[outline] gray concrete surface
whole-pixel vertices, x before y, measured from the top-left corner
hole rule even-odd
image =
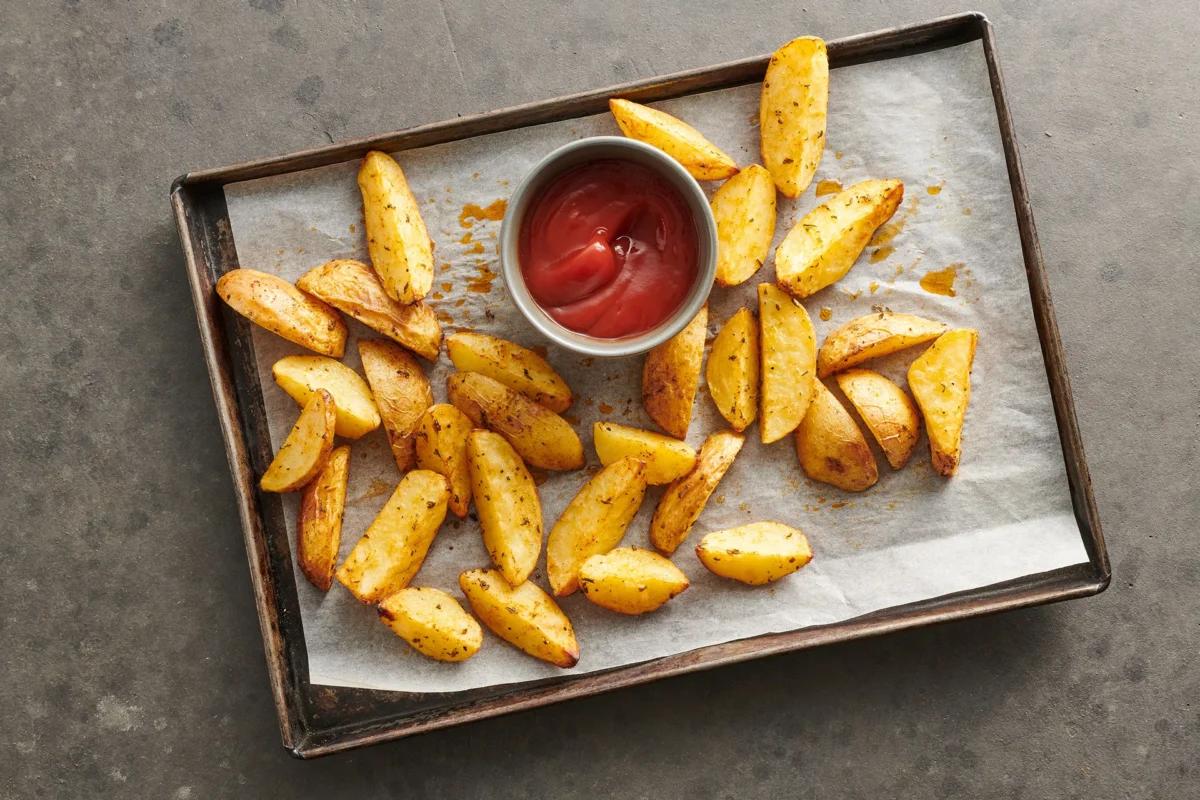
[[[994,20],[1115,572],[1113,587],[1098,598],[756,662],[500,719],[313,763],[296,762],[280,750],[230,486],[167,201],[168,182],[178,173],[761,52],[793,34],[843,35],[962,9],[948,2],[662,3],[413,2],[302,3],[291,0],[192,3],[10,0],[0,5],[0,475],[2,651],[0,658],[0,797],[690,797],[1190,798],[1200,796],[1200,519],[1197,253],[1200,249],[1198,20],[1193,3],[977,3]]]

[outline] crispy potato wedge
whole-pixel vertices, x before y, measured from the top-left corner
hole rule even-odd
[[[977,331],[970,329],[955,329],[942,334],[931,347],[911,364],[908,373],[909,386],[923,415],[930,445],[933,467],[939,473],[948,477],[955,473],[961,458],[961,436],[971,392],[971,373],[978,337]]]
[[[288,282],[274,275],[250,269],[241,268],[228,271],[217,281],[216,290],[221,299],[234,310],[252,322],[291,342],[324,355],[339,358],[343,355],[347,333],[346,327],[336,310],[324,302],[303,292]]]
[[[365,264],[356,260],[341,259],[328,262],[311,270],[297,280],[297,286],[356,320],[431,361],[437,360],[442,337],[441,327],[432,308],[422,302],[403,305],[388,296],[375,273]]]
[[[814,395],[816,348],[815,334],[809,315],[802,305],[776,286],[765,283],[758,285],[761,362],[761,385],[759,425],[761,442],[768,443],[780,440],[800,424]]]
[[[476,620],[466,612],[454,597],[439,589],[426,587],[407,587],[385,598],[378,606],[379,617],[395,633],[421,654],[433,659],[446,662],[461,662],[473,656],[482,647],[482,629]]]
[[[513,588],[497,570],[475,569],[460,574],[460,585],[476,615],[496,635],[529,655],[563,668],[570,668],[577,663],[580,653],[571,622],[549,595],[530,580]]]
[[[812,559],[812,551],[804,534],[799,530],[777,522],[758,522],[734,528],[711,532],[704,537],[696,548],[696,554],[703,565],[712,573],[750,585],[761,585],[778,580],[802,568]]]
[[[634,457],[625,457],[601,470],[586,483],[566,507],[550,532],[547,543],[547,575],[553,593],[557,596],[565,596],[577,591],[580,565],[590,556],[610,551],[620,543],[629,524],[641,506],[646,490],[646,463]]]
[[[443,476],[429,470],[412,470],[402,478],[391,496],[336,573],[336,577],[356,598],[365,603],[374,604],[406,587],[417,573],[445,517],[449,492],[448,483]]]
[[[650,540],[654,547],[670,556],[685,539],[702,512],[709,498],[731,465],[744,443],[743,435],[730,431],[722,431],[710,435],[702,445],[695,467],[686,475],[669,485],[661,497],[652,519],[650,531]]]
[[[920,419],[917,409],[905,391],[891,380],[877,372],[863,369],[850,369],[836,375],[837,383],[847,398],[855,408],[868,430],[879,445],[892,469],[897,470],[905,466],[913,451],[920,433]]]
[[[722,180],[735,174],[738,170],[736,163],[731,157],[704,137],[698,130],[669,114],[631,101],[613,98],[609,102],[610,110],[624,135],[651,145],[665,152],[681,164],[696,180]]]
[[[794,199],[804,192],[811,182],[824,151],[829,83],[829,69],[825,42],[815,37],[800,37],[785,44],[771,56],[764,79],[760,102],[760,132],[763,161],[780,192]]]
[[[584,463],[582,443],[573,428],[562,417],[519,393],[480,373],[464,372],[450,375],[447,380],[448,399],[478,426],[489,428],[504,436],[527,464],[538,469],[569,470],[580,468]]]
[[[336,424],[336,404],[329,392],[319,388],[303,407],[296,422],[277,452],[260,481],[260,488],[264,491],[281,493],[295,491],[302,488],[317,476],[325,466],[333,447]]]
[[[402,473],[412,468],[415,461],[416,432],[424,413],[433,403],[432,389],[419,363],[410,353],[390,341],[380,340],[358,340],[358,350],[368,382],[376,400],[391,449],[398,468]]]
[[[825,377],[874,358],[881,357],[936,338],[946,331],[945,324],[913,315],[882,310],[850,320],[829,334],[822,345],[817,357],[817,372],[819,377]]]
[[[579,568],[579,581],[582,592],[588,600],[604,608],[627,615],[638,615],[654,611],[688,588],[689,582],[685,574],[669,560],[650,550],[634,547],[625,547],[590,556]]]
[[[797,221],[777,249],[775,255],[776,282],[797,298],[805,298],[841,279],[852,267],[876,230],[893,215],[903,197],[904,187],[900,180],[867,180],[850,186],[814,209]]]
[[[752,164],[725,182],[712,196],[711,207],[717,227],[718,243],[718,256],[715,281],[722,286],[736,286],[749,279],[767,260],[776,225],[776,191],[770,173],[760,165]]]
[[[878,472],[875,459],[865,438],[850,414],[820,380],[814,382],[816,394],[808,411],[796,432],[796,450],[801,467],[809,478],[826,483],[847,491],[862,491],[878,482]]]
[[[380,426],[381,418],[370,389],[360,374],[341,362],[325,356],[307,355],[286,356],[275,362],[271,370],[276,383],[302,407],[317,389],[325,389],[333,396],[337,410],[336,434],[344,438],[357,439]]]
[[[509,583],[515,586],[525,581],[533,571],[541,551],[543,536],[542,512],[534,480],[512,446],[500,434],[483,430],[474,430],[469,435],[467,448],[470,476],[484,544],[494,563]]]
[[[297,561],[303,573],[313,586],[327,592],[331,586],[340,545],[342,524],[348,478],[350,450],[349,446],[341,446],[333,449],[321,472],[302,489],[298,521],[297,544]]]
[[[389,155],[378,151],[369,151],[364,158],[357,179],[362,197],[365,228],[372,265],[389,297],[403,304],[411,304],[423,298],[431,290],[434,272],[433,245],[420,212],[419,204],[412,193],[402,169]]]
[[[698,388],[705,344],[708,309],[706,304],[680,332],[648,353],[643,364],[642,393],[643,404],[651,419],[670,435],[680,439],[685,438],[691,421],[695,396]]]
[[[667,484],[691,470],[696,460],[696,451],[685,442],[655,432],[647,431],[609,422],[595,422],[593,429],[593,440],[597,455],[603,465],[608,466],[626,457],[634,457],[646,462],[646,483],[653,485]]]
[[[706,378],[710,394],[717,409],[735,430],[741,432],[753,422],[757,415],[759,398],[760,350],[758,322],[749,308],[743,307],[730,317],[714,339],[706,365]]]
[[[450,487],[449,510],[461,519],[466,517],[471,499],[471,482],[467,451],[467,444],[473,425],[470,419],[451,404],[436,404],[429,407],[422,416],[415,433],[415,447],[416,463],[419,468],[432,470],[447,478]]]
[[[450,335],[446,340],[447,354],[454,365],[460,372],[476,372],[493,379],[557,413],[565,412],[572,403],[572,394],[568,385],[544,358],[531,350],[511,342],[481,333],[463,331]]]

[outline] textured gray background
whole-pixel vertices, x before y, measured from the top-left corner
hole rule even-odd
[[[0,383],[3,654],[0,658],[0,797],[266,797],[311,794],[381,797],[675,796],[976,797],[1195,797],[1200,790],[1200,502],[1196,476],[1200,422],[1196,253],[1200,250],[1198,21],[1193,3],[1090,3],[980,2],[995,26],[1115,573],[1112,589],[1098,598],[760,661],[495,720],[312,763],[295,762],[280,749],[227,471],[165,193],[178,173],[762,52],[797,33],[835,37],[962,9],[946,2],[755,2],[698,4],[481,2],[312,4],[267,0],[197,4],[8,1],[0,5]]]

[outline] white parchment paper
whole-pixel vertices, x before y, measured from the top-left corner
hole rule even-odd
[[[816,178],[848,184],[870,177],[900,177],[906,185],[906,201],[893,219],[891,252],[871,247],[845,279],[806,301],[820,340],[833,328],[879,304],[981,331],[961,469],[951,481],[933,474],[924,437],[907,468],[893,473],[881,456],[879,484],[863,494],[850,494],[806,480],[797,465],[791,437],[767,447],[757,443],[757,427],[675,559],[693,582],[690,589],[655,614],[630,619],[599,609],[577,594],[561,602],[575,626],[583,655],[573,673],[609,668],[745,637],[849,619],[869,612],[1087,561],[1073,514],[1032,311],[982,48],[976,43],[832,72],[827,147]],[[607,113],[400,153],[398,157],[419,199],[441,264],[432,298],[447,330],[468,326],[534,346],[545,344],[520,317],[497,278],[497,221],[474,219],[467,204],[485,207],[505,197],[533,164],[553,148],[583,136],[619,133]],[[327,595],[314,589],[296,572],[312,682],[403,691],[454,691],[563,675],[488,634],[482,652],[462,665],[439,664],[416,654],[337,584]],[[355,162],[227,186],[226,195],[240,263],[292,279],[330,258],[366,258]],[[762,519],[786,521],[805,530],[816,553],[811,565],[773,586],[754,589],[712,577],[699,563],[691,547],[708,531]],[[590,429],[599,418],[653,428],[639,402],[641,357],[593,361],[550,346],[547,357],[572,385],[578,401],[569,412],[595,465]],[[666,101],[658,106],[691,122],[744,165],[758,159],[757,84]],[[354,444],[341,556],[346,556],[400,479],[380,429]],[[458,572],[489,563],[476,523],[448,517],[413,585],[440,587],[459,597]],[[297,416],[296,405],[271,380],[272,362],[301,349],[255,327],[254,342],[276,448]],[[752,281],[734,290],[714,289],[710,305],[710,337],[740,305],[755,305],[754,284],[774,277],[769,262]],[[539,488],[548,530],[589,473],[555,473]],[[724,424],[701,388],[688,439],[694,446]],[[923,274],[957,264],[956,297],[933,295],[918,286]],[[781,198],[776,243],[814,203],[815,186],[795,202]],[[652,487],[624,542],[647,547],[648,522],[662,489]],[[919,347],[874,365],[899,380]],[[428,369],[437,400],[444,401],[448,359]],[[347,318],[352,333],[345,362],[360,369],[354,339],[373,334]],[[294,537],[297,497],[284,498],[289,532]],[[544,560],[535,576],[544,587]]]

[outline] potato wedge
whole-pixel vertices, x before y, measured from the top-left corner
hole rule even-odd
[[[429,407],[422,416],[415,433],[415,447],[416,463],[419,468],[431,470],[447,478],[450,487],[449,510],[460,518],[466,518],[471,500],[471,483],[467,452],[467,441],[473,427],[471,420],[451,404],[436,404]]]
[[[720,180],[734,175],[739,169],[732,158],[705,138],[698,130],[669,114],[631,101],[613,98],[609,102],[610,110],[624,135],[651,145],[665,152],[685,167],[692,176],[699,180]]]
[[[882,310],[850,320],[829,334],[823,343],[817,357],[817,372],[819,377],[825,377],[874,358],[881,357],[936,338],[946,331],[945,324],[913,315]]]
[[[468,437],[467,452],[472,487],[484,544],[494,563],[510,584],[519,585],[529,577],[537,563],[543,540],[542,512],[534,480],[512,446],[500,434],[483,430],[473,430]]]
[[[712,573],[750,585],[761,585],[778,580],[802,568],[812,559],[812,551],[804,534],[799,530],[777,522],[758,522],[734,528],[711,532],[704,537],[696,548],[696,554],[703,565]]]
[[[824,151],[829,83],[829,69],[825,42],[818,38],[805,36],[792,40],[774,52],[769,62],[763,84],[760,102],[760,133],[763,162],[781,193],[793,199],[803,193],[811,182]]]
[[[646,489],[646,463],[634,457],[625,457],[601,470],[586,483],[566,507],[550,532],[547,543],[547,575],[553,594],[565,597],[578,589],[579,567],[589,556],[607,552],[619,545],[629,524],[640,508]]]
[[[584,463],[582,443],[573,428],[562,417],[498,382],[479,373],[465,372],[450,375],[447,380],[448,399],[478,426],[489,428],[504,436],[527,464],[538,469],[569,470],[580,468]]]
[[[344,438],[357,439],[380,426],[381,418],[370,389],[362,377],[352,369],[339,361],[325,356],[307,355],[286,356],[275,362],[271,370],[276,383],[302,407],[317,389],[325,389],[333,396],[337,410],[336,434]]]
[[[706,378],[710,394],[717,409],[736,431],[741,432],[753,422],[757,415],[759,398],[760,350],[758,322],[749,308],[743,307],[733,314],[718,333],[712,344],[706,366]]]
[[[428,470],[412,470],[402,478],[391,496],[336,573],[336,577],[356,598],[365,603],[374,604],[406,587],[417,573],[445,517],[449,492],[448,483],[444,477]]]
[[[670,435],[680,439],[685,438],[691,421],[695,396],[697,392],[704,353],[708,310],[706,304],[678,334],[650,351],[646,356],[643,366],[642,389],[643,404],[651,419]]]
[[[868,430],[879,445],[892,469],[901,469],[911,456],[920,433],[920,419],[917,409],[905,391],[885,376],[873,371],[862,369],[850,369],[836,375],[837,383],[847,398],[855,408]]]
[[[336,405],[331,395],[323,389],[318,389],[304,406],[296,422],[277,452],[260,481],[260,489],[270,492],[290,492],[300,489],[316,477],[325,466],[333,447],[336,424]]]
[[[878,482],[878,472],[875,459],[861,431],[849,413],[820,380],[814,382],[816,394],[808,411],[796,432],[796,451],[802,469],[809,478],[826,483],[847,491],[862,491]]]
[[[696,460],[696,451],[685,442],[655,432],[647,431],[609,422],[595,422],[593,429],[593,440],[597,455],[603,465],[608,466],[626,457],[634,457],[646,462],[646,483],[653,485],[667,484],[691,470]]]
[[[669,560],[650,550],[634,547],[624,547],[591,556],[579,568],[580,588],[587,599],[604,608],[627,615],[638,615],[654,611],[688,588],[689,582],[685,574]]]
[[[420,365],[412,355],[392,342],[383,340],[359,340],[358,349],[364,372],[376,400],[391,449],[398,468],[402,473],[412,468],[415,461],[415,434],[425,412],[433,403],[432,389]]]
[[[712,196],[711,207],[717,227],[718,243],[718,258],[716,270],[716,283],[722,286],[736,286],[749,279],[767,260],[776,225],[776,191],[770,173],[760,165],[751,164],[725,182]]]
[[[298,520],[297,543],[297,561],[302,572],[314,587],[327,592],[331,586],[337,557],[339,552],[349,468],[350,446],[341,446],[333,449],[321,472],[302,489]]]
[[[955,473],[961,458],[961,436],[971,392],[971,373],[978,337],[977,331],[970,329],[955,329],[942,334],[929,349],[913,362],[908,371],[909,387],[923,415],[930,445],[933,467],[939,473],[948,477]]]
[[[770,443],[781,439],[797,427],[805,415],[814,395],[816,351],[815,333],[807,309],[773,284],[762,283],[758,287],[761,361],[760,438],[763,443]]]
[[[431,290],[434,272],[433,245],[420,212],[419,204],[412,193],[402,169],[389,155],[378,151],[369,151],[364,158],[357,179],[361,194],[367,243],[372,265],[389,297],[403,304],[411,304],[423,298]]]
[[[564,668],[572,667],[578,662],[579,648],[570,621],[550,596],[534,583],[527,581],[514,588],[495,570],[476,569],[461,573],[459,583],[476,615],[496,635],[531,656]]]
[[[461,372],[476,372],[487,376],[560,414],[570,407],[573,398],[569,386],[544,358],[533,351],[511,342],[481,333],[462,331],[451,335],[446,341],[447,353],[454,366]]]
[[[234,310],[252,322],[289,341],[324,355],[339,358],[343,355],[347,333],[346,326],[336,311],[324,302],[301,291],[290,283],[274,275],[250,269],[241,268],[228,271],[217,281],[216,290],[221,299]]]
[[[473,656],[482,647],[482,629],[476,620],[466,612],[454,597],[439,589],[426,587],[407,587],[385,598],[378,606],[379,617],[395,633],[421,654],[433,659],[446,662],[461,662]]]
[[[710,435],[702,445],[695,467],[688,474],[672,483],[663,494],[653,516],[650,529],[650,540],[654,547],[670,556],[685,539],[706,505],[707,501],[731,465],[744,443],[743,435],[730,431],[722,431]]]
[[[311,270],[297,280],[297,286],[356,320],[431,361],[437,360],[442,337],[441,327],[432,308],[422,302],[403,305],[388,296],[375,273],[364,263],[352,260],[341,259],[328,262]]]
[[[805,298],[841,279],[852,267],[876,230],[893,215],[905,192],[900,180],[867,180],[850,186],[814,209],[797,221],[777,249],[775,255],[776,282],[797,298]]]

